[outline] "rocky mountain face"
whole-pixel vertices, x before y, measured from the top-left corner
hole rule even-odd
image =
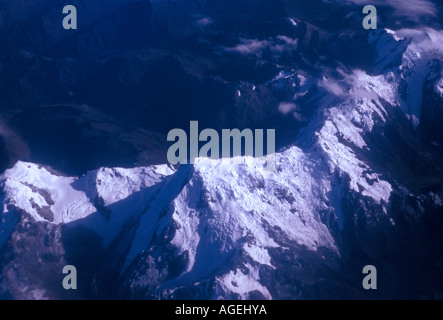
[[[0,299],[348,299],[437,298],[443,291],[443,238],[443,138],[439,125],[443,115],[442,34],[437,6],[425,0],[422,22],[393,6],[381,6],[380,16],[384,26],[370,32],[361,28],[361,7],[350,0],[345,6],[316,0],[308,5],[306,1],[99,1],[93,5],[78,0],[79,31],[61,29],[61,0],[29,4],[13,0],[0,2],[0,37],[1,41],[0,96],[1,111],[0,134],[1,197],[0,232]],[[189,128],[189,120],[198,120],[203,128],[276,128],[278,149],[273,172],[268,172],[259,160],[242,156],[241,164],[232,164],[229,159],[216,160],[198,159],[194,165],[171,166],[166,163],[166,133],[173,128]],[[65,291],[61,285],[64,265],[77,266],[79,285],[78,291]],[[362,268],[368,264],[378,267],[378,290],[367,291],[362,288]],[[400,19],[395,23],[384,18],[391,14]]]

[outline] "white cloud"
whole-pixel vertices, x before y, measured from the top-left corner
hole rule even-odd
[[[279,104],[278,110],[284,115],[292,114],[292,115],[296,120],[300,121],[304,121],[305,119],[299,112],[299,108],[295,103],[291,102],[283,102]]]
[[[398,16],[406,17],[413,20],[418,20],[423,17],[435,17],[439,11],[436,7],[431,1],[427,0],[372,0],[370,4],[367,0],[347,0],[347,2],[364,6],[369,4],[373,5],[378,6],[389,6],[395,9],[397,17]]]
[[[252,39],[240,39],[241,43],[236,46],[231,48],[226,48],[227,53],[228,52],[236,52],[241,54],[250,55],[255,55],[265,48],[270,46],[270,42],[266,40],[261,41]]]
[[[295,111],[295,112],[292,113],[293,117],[297,120],[300,121],[304,121],[306,120],[300,113]]]
[[[214,23],[214,20],[208,17],[204,17],[202,18],[197,20],[197,24],[200,26],[205,27],[210,25]]]
[[[296,110],[298,108],[296,104],[291,102],[283,102],[279,105],[278,109],[281,113],[285,115]]]
[[[227,52],[232,52],[241,54],[246,55],[251,55],[261,57],[265,49],[270,49],[270,50],[274,56],[279,56],[286,52],[291,51],[297,49],[298,41],[297,39],[293,39],[285,36],[280,35],[275,38],[270,38],[265,40],[249,39],[245,39],[241,38],[239,44],[233,47],[223,49]]]
[[[341,97],[345,95],[345,93],[344,89],[338,82],[334,80],[330,80],[326,78],[324,78],[319,82],[319,86],[323,88],[330,93],[338,97]]]

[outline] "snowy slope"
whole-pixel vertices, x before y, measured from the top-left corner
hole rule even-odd
[[[164,165],[142,168],[127,169],[117,168],[112,169],[104,168],[90,172],[80,178],[62,176],[50,171],[46,168],[32,163],[19,162],[11,169],[6,171],[1,177],[2,191],[3,215],[7,216],[10,208],[15,207],[27,212],[36,221],[47,222],[55,224],[67,224],[75,222],[80,222],[89,216],[90,220],[84,221],[90,228],[102,236],[105,246],[111,242],[121,229],[126,221],[131,218],[131,215],[143,210],[149,200],[150,188],[161,183],[164,178],[174,172],[168,165]],[[140,194],[131,201],[129,211],[127,204],[122,206],[117,203],[135,194]],[[93,214],[105,208],[109,208],[109,216]]]
[[[377,52],[376,68],[376,72],[382,72],[393,71],[392,75],[398,83],[400,88],[399,92],[401,96],[400,105],[406,114],[408,114],[415,125],[419,123],[421,107],[423,100],[422,92],[425,81],[435,61],[441,61],[443,54],[443,32],[430,28],[426,28],[422,30],[416,29],[402,29],[395,31],[387,29],[378,31],[371,34],[369,41],[371,46],[375,47]],[[436,89],[438,93],[438,87]]]
[[[304,131],[303,135],[309,135],[309,130],[314,130],[317,137],[316,143],[327,156],[327,163],[332,173],[337,169],[351,177],[351,189],[373,199],[378,203],[388,203],[392,189],[389,183],[380,179],[378,174],[374,171],[358,157],[359,150],[368,150],[365,140],[365,134],[371,132],[376,123],[380,124],[386,121],[386,111],[382,103],[388,104],[392,108],[398,107],[397,84],[389,80],[389,76],[371,76],[360,70],[354,70],[352,74],[344,75],[344,79],[333,83],[337,91],[331,92],[329,81],[322,80],[319,85],[332,94],[322,98],[319,103],[324,107],[320,111],[319,119],[321,128],[314,128],[318,123],[314,122]]]
[[[172,243],[178,248],[179,254],[188,253],[189,260],[183,274],[175,281],[169,281],[164,287],[178,287],[198,281],[204,275],[210,275],[229,266],[229,257],[239,250],[259,265],[275,268],[267,250],[279,246],[269,229],[278,230],[283,237],[314,252],[322,247],[338,255],[338,249],[325,221],[334,221],[342,227],[341,195],[333,190],[337,171],[341,177],[349,177],[349,188],[364,197],[382,212],[386,213],[393,189],[390,183],[382,179],[380,173],[373,170],[359,155],[358,150],[367,149],[365,134],[370,133],[375,126],[383,124],[387,114],[385,107],[398,108],[397,84],[386,76],[371,76],[360,70],[355,70],[351,75],[344,74],[342,80],[334,82],[334,91],[326,79],[321,80],[319,85],[324,91],[319,93],[317,102],[322,107],[294,145],[309,145],[303,150],[296,146],[290,147],[276,155],[276,167],[273,173],[267,172],[259,160],[244,157],[243,164],[232,165],[229,159],[218,161],[200,159],[196,162],[193,176],[174,201],[173,219],[177,228]],[[251,292],[259,291],[263,297],[271,297],[267,289],[262,287],[260,276],[249,262],[245,262],[242,269],[233,268],[218,276],[216,282],[216,292],[225,292],[216,298],[234,293],[243,298],[250,298]],[[200,252],[205,252],[205,259],[198,259]],[[320,212],[328,212],[327,216],[321,216]],[[237,287],[231,283],[243,284]]]
[[[11,169],[6,171],[2,178],[2,182],[6,196],[3,202],[4,206],[3,211],[7,211],[7,206],[14,205],[29,213],[36,221],[47,221],[57,223],[66,223],[83,218],[94,212],[96,210],[84,192],[74,189],[73,184],[75,178],[54,175],[44,168],[35,164],[29,163],[19,162]]]

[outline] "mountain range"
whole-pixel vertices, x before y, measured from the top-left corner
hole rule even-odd
[[[437,299],[443,292],[443,135],[440,124],[443,119],[443,7],[438,1],[412,0],[400,5],[395,1],[375,1],[379,14],[378,30],[363,29],[361,1],[229,0],[154,0],[70,1],[78,10],[78,30],[63,30],[62,0],[33,1],[5,0],[0,2],[0,202],[0,299]],[[235,165],[228,159],[197,159],[194,165],[171,166],[166,159],[168,130],[187,127],[194,119],[206,128],[275,128],[277,141],[274,172],[266,171],[259,160],[245,156]],[[78,271],[78,290],[65,290],[62,285],[64,265],[75,265]],[[378,290],[364,290],[362,270],[368,264],[378,268]]]

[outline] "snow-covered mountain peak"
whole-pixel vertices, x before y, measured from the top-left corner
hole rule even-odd
[[[385,210],[391,194],[391,184],[379,178],[380,174],[372,170],[361,157],[361,153],[369,150],[366,140],[366,136],[371,133],[376,125],[383,125],[387,120],[388,112],[387,108],[394,109],[401,105],[401,99],[398,93],[399,85],[393,72],[387,72],[387,74],[371,75],[362,70],[353,70],[347,73],[340,69],[338,70],[339,79],[324,78],[318,82],[318,86],[321,90],[310,102],[318,107],[318,113],[301,132],[300,137],[295,143],[299,145],[308,145],[309,157],[318,157],[322,164],[321,168],[325,177],[338,171],[350,177],[350,188],[372,199],[379,204],[383,204]]]
[[[377,55],[375,71],[380,74],[386,73],[391,70],[400,89],[401,99],[398,101],[403,110],[413,121],[414,125],[418,125],[423,101],[422,88],[431,70],[434,61],[442,62],[443,52],[443,32],[430,28],[422,29],[402,29],[394,31],[389,29],[374,31],[369,37],[369,41],[370,45],[376,48]]]
[[[97,211],[97,205],[108,206],[146,188],[160,182],[164,176],[172,174],[173,170],[166,165],[131,169],[113,168],[115,169],[103,168],[89,172],[81,178],[63,176],[48,168],[36,164],[18,161],[14,167],[8,170],[1,176],[3,195],[4,212],[8,212],[8,207],[12,205],[28,213],[37,221],[45,221],[57,224],[71,222],[82,219]],[[100,199],[102,203],[98,204],[96,199]]]
[[[8,211],[8,207],[11,205],[15,206],[27,212],[37,221],[47,221],[55,223],[66,223],[83,218],[96,211],[84,192],[75,189],[71,184],[76,180],[71,177],[60,176],[50,172],[45,168],[35,164],[22,162],[18,162],[13,168],[6,171],[2,177],[4,200],[4,212]]]

